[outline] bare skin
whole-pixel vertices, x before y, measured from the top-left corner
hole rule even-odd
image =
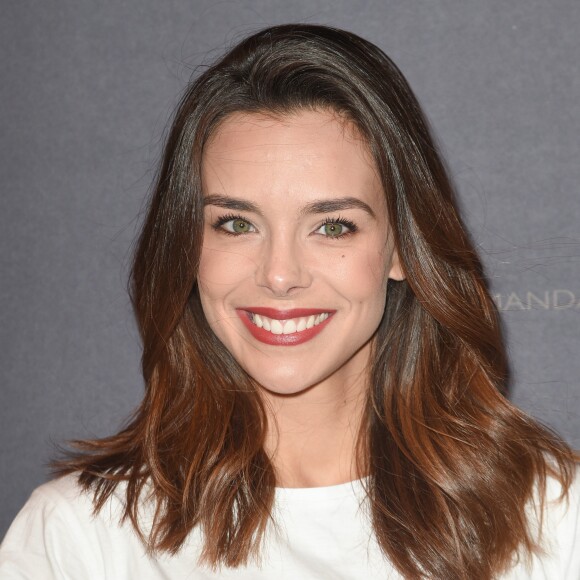
[[[271,423],[274,419],[278,428],[269,431],[265,448],[273,462],[277,475],[277,485],[281,487],[313,487],[333,485],[357,479],[362,475],[357,472],[355,457],[356,442],[364,405],[364,396],[367,388],[364,373],[353,377],[351,382],[344,384],[341,392],[344,398],[340,401],[334,392],[329,396],[313,387],[309,393],[303,392],[299,395],[283,396],[264,390],[262,394],[267,403]]]
[[[367,388],[366,376],[373,337],[384,312],[387,278],[403,278],[390,232],[384,193],[366,145],[354,127],[330,111],[303,111],[280,117],[257,114],[234,114],[223,122],[204,151],[202,182],[206,200],[204,241],[198,278],[202,305],[212,329],[244,369],[259,383],[269,420],[266,448],[274,464],[279,487],[315,487],[342,483],[360,477],[354,468],[355,446]],[[281,315],[280,333],[301,336],[295,325],[306,324],[300,309],[314,309],[328,317],[312,339],[291,345],[280,343],[271,319],[258,331],[254,326],[263,324],[258,309],[263,307]]]

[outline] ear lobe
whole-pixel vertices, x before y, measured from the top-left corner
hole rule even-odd
[[[403,281],[406,277],[402,269],[397,251],[393,249],[393,253],[391,259],[391,267],[388,276],[389,278],[398,281]]]

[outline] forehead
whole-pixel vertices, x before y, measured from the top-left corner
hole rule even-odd
[[[298,110],[280,115],[273,112],[238,112],[231,114],[221,121],[206,145],[205,151],[211,154],[217,149],[235,150],[241,155],[253,153],[240,146],[242,141],[246,144],[260,146],[264,139],[272,149],[268,157],[274,159],[281,148],[295,147],[300,149],[309,144],[316,145],[326,144],[328,138],[339,139],[338,146],[348,144],[352,147],[360,148],[362,153],[368,154],[368,148],[359,130],[353,122],[331,110]],[[373,163],[369,155],[368,162]]]
[[[301,110],[290,114],[276,115],[264,113],[236,113],[229,116],[220,124],[204,149],[202,169],[203,173],[204,193],[216,193],[216,187],[222,194],[226,188],[229,194],[257,194],[265,189],[271,194],[276,192],[303,196],[310,192],[320,197],[323,193],[331,196],[350,195],[383,198],[379,177],[368,147],[360,132],[352,122],[332,111],[322,110]]]

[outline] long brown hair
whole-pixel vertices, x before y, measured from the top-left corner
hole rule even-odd
[[[312,24],[270,27],[244,40],[189,85],[174,117],[132,268],[131,294],[143,344],[142,366],[146,387],[144,400],[124,430],[102,440],[76,442],[77,450],[55,464],[58,474],[80,472],[79,482],[94,493],[95,510],[102,507],[120,482],[126,483],[126,515],[141,534],[138,511],[147,487],[157,507],[152,527],[142,537],[151,551],[177,552],[192,529],[199,525],[204,537],[203,563],[236,567],[259,555],[260,543],[271,515],[276,477],[264,447],[267,420],[257,389],[210,329],[202,311],[196,285],[203,224],[200,172],[204,145],[225,117],[239,111],[283,114],[302,109],[332,109],[354,122],[368,143],[383,183],[396,246],[407,280],[389,283],[387,306],[374,342],[367,404],[358,442],[360,472],[370,475],[365,480],[375,535],[385,555],[406,578],[487,579],[507,568],[518,554],[523,557],[540,550],[523,511],[536,488],[543,496],[547,476],[558,478],[565,494],[571,482],[574,454],[562,440],[506,401],[507,364],[497,314],[485,284],[482,267],[458,215],[454,193],[420,107],[401,72],[379,48],[353,34]]]

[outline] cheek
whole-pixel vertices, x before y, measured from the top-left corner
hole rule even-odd
[[[333,264],[333,276],[343,293],[354,302],[372,302],[376,300],[379,307],[385,296],[388,278],[388,256],[374,248],[367,250],[347,250],[342,252],[339,259]]]
[[[215,332],[219,335],[220,324],[216,324],[223,319],[225,312],[221,305],[225,296],[237,285],[239,274],[235,264],[240,262],[239,258],[233,259],[232,254],[204,247],[201,254],[198,275],[198,285],[201,304],[206,318]]]
[[[198,275],[198,281],[201,292],[211,298],[216,299],[227,294],[252,273],[254,261],[249,257],[238,251],[214,247],[204,245],[201,254]]]

